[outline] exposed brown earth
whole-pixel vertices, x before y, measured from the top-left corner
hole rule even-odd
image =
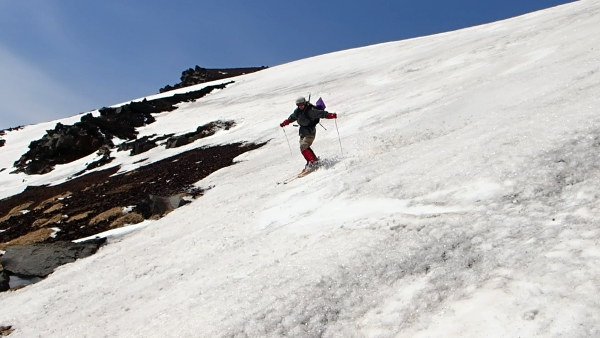
[[[182,203],[186,203],[185,197],[194,198],[203,194],[202,189],[193,188],[193,184],[217,170],[233,164],[233,159],[244,152],[258,148],[263,144],[236,144],[194,149],[123,174],[114,175],[120,167],[115,167],[93,172],[58,185],[29,187],[23,192],[0,201],[0,229],[6,230],[0,233],[0,250],[11,244],[27,244],[27,242],[51,242],[61,240],[73,240],[94,235],[117,226],[114,222],[123,217],[127,217],[132,224],[144,219],[161,217],[166,211],[157,206],[155,196],[165,197],[180,196]],[[124,212],[128,206],[132,211]],[[128,223],[122,220],[120,225]]]

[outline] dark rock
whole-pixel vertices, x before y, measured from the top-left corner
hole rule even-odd
[[[54,271],[54,269],[62,265],[94,254],[106,240],[105,238],[98,238],[79,243],[76,243],[64,241],[52,243],[46,243],[18,246],[9,246],[2,258],[2,264],[5,270],[12,274],[23,276],[28,276],[45,277]]]
[[[206,125],[201,126],[197,128],[196,133],[202,137],[207,137],[212,135],[216,133],[217,131],[222,130],[228,130],[234,126],[235,126],[235,122],[233,121],[216,121],[210,123]]]
[[[7,291],[9,288],[9,277],[7,273],[1,268],[0,269],[0,292]]]
[[[68,163],[93,153],[99,149],[102,145],[112,145],[110,138],[93,125],[88,122],[79,122],[72,126],[67,126],[58,122],[54,130],[48,130],[46,135],[39,140],[31,142],[29,148],[31,149],[19,159],[14,165],[19,170],[29,174],[44,174],[52,170],[56,164],[61,164]]]
[[[134,102],[115,108],[100,108],[100,117],[92,117],[91,123],[97,125],[99,129],[108,134],[113,135],[121,139],[131,140],[136,138],[137,134],[136,128],[155,122],[155,118],[151,114],[172,111],[176,109],[172,104],[162,104],[156,100],[149,101],[144,100],[141,102]]]
[[[4,136],[6,133],[6,131],[11,131],[18,130],[24,128],[21,126],[17,127],[14,127],[6,129],[0,130],[0,136]],[[6,141],[5,140],[0,138],[0,147],[4,146],[6,143]]]
[[[158,137],[154,134],[155,135],[147,136],[143,137],[130,142],[123,142],[117,147],[117,151],[130,151],[130,155],[133,156],[143,153],[158,146],[157,142],[161,141],[168,138],[172,137],[173,134],[169,134]]]
[[[80,121],[71,126],[58,123],[53,130],[47,130],[47,134],[40,139],[30,142],[29,151],[14,163],[17,172],[23,172],[30,175],[39,175],[47,173],[53,170],[55,165],[69,163],[91,154],[105,146],[113,149],[112,139],[116,137],[127,140],[134,140],[138,137],[136,128],[155,122],[155,118],[151,115],[175,110],[178,103],[193,101],[206,95],[216,89],[223,89],[232,82],[218,85],[208,86],[199,90],[181,94],[176,94],[170,97],[134,102],[115,108],[103,108],[99,110],[100,116],[95,118],[91,113],[83,116]],[[108,163],[107,159],[94,164],[92,168]]]
[[[14,330],[11,325],[7,326],[2,325],[1,327],[0,325],[0,336],[7,336],[11,334]]]
[[[131,157],[145,152],[158,146],[155,141],[152,141],[147,138],[143,138],[134,143],[130,153]]]
[[[199,139],[204,138],[210,136],[214,134],[220,130],[227,130],[235,125],[234,121],[215,121],[202,126],[199,126],[195,132],[187,133],[186,134],[169,138],[166,143],[166,148],[173,148],[182,146],[193,142]]]
[[[101,156],[101,158],[87,165],[85,170],[80,173],[75,175],[77,176],[88,170],[89,170],[100,167],[109,163],[113,161],[115,157],[111,157],[111,149],[108,145],[104,145],[98,150],[97,155]]]
[[[146,136],[135,140],[130,142],[123,142],[117,147],[117,151],[125,151],[129,150],[132,156],[142,153],[151,149],[157,146],[156,142],[153,138],[157,135],[153,135],[149,136]]]
[[[165,146],[167,149],[172,148],[176,148],[191,143],[190,137],[186,134],[186,135],[175,136],[168,139]]]
[[[162,216],[171,211],[187,203],[184,199],[182,195],[179,194],[168,197],[159,196],[155,195],[150,195],[136,206],[135,210],[141,214],[146,219],[159,216]]]
[[[159,90],[161,93],[176,89],[212,81],[233,77],[258,71],[269,68],[265,66],[259,67],[233,68],[223,69],[208,69],[200,67],[197,64],[195,68],[190,68],[182,72],[182,74],[180,78],[181,82],[174,85],[167,85]]]

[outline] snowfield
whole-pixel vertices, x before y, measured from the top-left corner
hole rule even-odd
[[[63,266],[43,281],[14,292],[0,293],[0,325],[13,325],[12,337],[277,337],[600,337],[600,33],[600,1],[584,0],[499,22],[442,34],[342,51],[285,64],[236,78],[234,84],[158,117],[156,123],[141,128],[139,137],[156,133],[185,133],[213,120],[236,120],[237,126],[178,149],[155,148],[139,157],[120,156],[121,171],[132,170],[141,156],[156,161],[202,145],[270,141],[266,146],[240,156],[237,164],[216,172],[196,185],[210,190],[203,196],[157,221],[148,221],[128,232],[108,233],[108,243],[95,255]],[[310,94],[313,102],[322,96],[329,111],[338,113],[338,120],[323,120],[312,149],[327,163],[321,170],[285,185],[276,183],[302,170],[304,163],[297,146],[297,129],[289,125],[283,132],[279,125],[293,110],[295,97]],[[7,197],[30,185],[59,182],[82,168],[89,157],[37,177],[0,172],[0,197]],[[27,149],[28,144],[55,125],[56,121],[6,133],[0,167],[10,167]],[[60,120],[67,125],[79,118]]]

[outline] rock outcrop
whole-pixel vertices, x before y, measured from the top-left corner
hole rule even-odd
[[[167,85],[159,90],[161,93],[176,89],[190,86],[203,83],[232,77],[251,73],[268,68],[264,66],[260,67],[234,68],[224,69],[208,69],[200,67],[197,64],[195,68],[190,68],[182,72],[182,74],[180,78],[181,82],[174,85]]]
[[[45,277],[52,273],[57,267],[94,254],[106,241],[105,237],[77,243],[62,241],[51,243],[41,243],[29,245],[17,246],[9,246],[2,257],[1,261],[5,271],[10,275],[15,275],[26,278],[37,277]]]
[[[71,126],[58,123],[54,129],[49,131],[41,139],[30,142],[29,151],[14,163],[17,172],[23,172],[30,175],[47,173],[53,170],[55,165],[67,163],[80,159],[105,147],[103,161],[92,164],[91,169],[110,162],[110,157],[106,150],[114,147],[112,139],[116,137],[125,140],[135,140],[137,136],[136,128],[155,122],[153,115],[175,110],[178,103],[194,101],[206,95],[215,89],[222,89],[232,82],[220,85],[208,86],[202,89],[182,94],[176,94],[170,97],[134,102],[115,108],[103,108],[99,110],[101,116],[95,117],[90,113],[83,116],[80,121]]]

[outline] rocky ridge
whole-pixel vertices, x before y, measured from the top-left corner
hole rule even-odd
[[[87,164],[86,169],[76,174],[64,183],[50,186],[28,186],[23,192],[0,200],[0,264],[0,292],[11,288],[14,280],[46,278],[57,266],[94,253],[105,241],[100,238],[77,243],[71,241],[88,237],[93,238],[102,232],[149,219],[156,219],[202,195],[205,190],[192,187],[195,183],[219,169],[234,164],[233,159],[243,153],[265,145],[244,142],[210,147],[199,147],[119,175],[119,166],[110,166],[115,151],[129,151],[129,156],[138,155],[156,147],[173,148],[183,146],[221,131],[237,127],[235,121],[215,121],[199,126],[193,131],[180,135],[152,135],[138,138],[136,128],[153,123],[156,115],[174,112],[178,103],[197,100],[215,89],[223,89],[232,82],[225,83],[159,99],[134,102],[115,108],[102,108],[98,117],[88,113],[73,125],[58,124],[40,139],[31,142],[27,153],[14,163],[14,168],[0,168],[33,175],[42,175],[52,171],[55,165],[68,163],[96,152],[100,160]],[[115,137],[124,141],[118,145],[112,142]]]
[[[182,72],[180,79],[182,81],[172,86],[168,85],[159,90],[161,93],[176,89],[221,79],[222,79],[251,73],[268,68],[266,66],[258,67],[235,68],[221,69],[209,69],[200,67],[196,64],[195,68],[190,68]]]

